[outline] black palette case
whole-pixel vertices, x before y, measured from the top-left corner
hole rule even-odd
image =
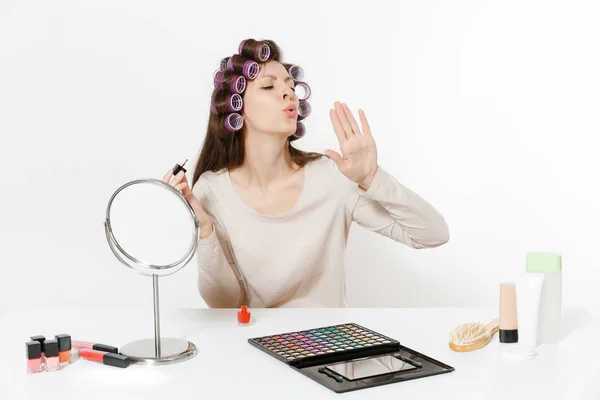
[[[286,364],[306,376],[335,392],[340,393],[382,385],[427,377],[454,371],[454,368],[439,361],[401,345],[398,341],[354,323],[343,324],[248,339],[249,343]]]

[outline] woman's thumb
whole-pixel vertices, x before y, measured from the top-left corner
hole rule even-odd
[[[330,149],[326,150],[325,149],[325,154],[331,159],[340,167],[342,166],[343,159],[341,155],[338,153],[332,150],[328,150]]]

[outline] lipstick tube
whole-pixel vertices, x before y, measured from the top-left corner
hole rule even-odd
[[[103,352],[95,350],[85,349],[80,349],[79,352],[80,357],[90,361],[102,363],[106,365],[122,368],[125,368],[129,366],[131,362],[129,358],[123,355],[119,354]]]
[[[26,343],[27,370],[31,374],[36,373],[44,371],[43,370],[41,359],[41,343],[38,341],[30,341]]]
[[[82,341],[72,341],[72,347],[75,349],[84,349],[95,350],[103,352],[118,354],[118,348],[113,346],[98,343],[94,343]]]

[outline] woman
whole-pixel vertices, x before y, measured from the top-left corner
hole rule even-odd
[[[301,68],[282,62],[280,48],[272,41],[249,40],[242,41],[236,55],[224,59],[216,76],[206,137],[195,170],[191,190],[183,170],[175,176],[170,169],[162,179],[182,192],[193,208],[200,223],[200,234],[197,255],[199,292],[209,307],[238,307],[243,304],[253,307],[346,307],[344,252],[350,227],[353,221],[370,230],[416,249],[436,247],[448,242],[449,234],[445,220],[429,203],[401,184],[378,165],[376,146],[364,112],[359,110],[360,127],[346,105],[336,102],[329,115],[342,152],[327,150],[323,154],[303,152],[293,147],[291,142],[303,136],[305,131],[301,121],[311,111],[305,98],[299,100],[294,87],[310,89],[303,81]]]

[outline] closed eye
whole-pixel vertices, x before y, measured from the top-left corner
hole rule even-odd
[[[264,87],[260,88],[266,90],[270,90],[274,87],[272,86],[266,86]],[[294,87],[289,88],[292,89],[295,93],[295,89],[297,88]]]

